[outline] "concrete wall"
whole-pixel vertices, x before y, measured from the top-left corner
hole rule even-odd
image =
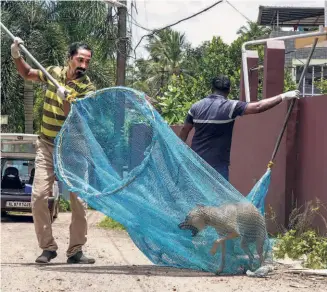
[[[327,95],[322,96],[310,97],[304,99],[299,102],[299,115],[296,141],[297,149],[296,174],[296,179],[294,188],[298,205],[301,205],[308,201],[318,198],[321,202],[325,203],[326,209],[322,211],[327,221],[327,124],[325,116],[327,105]],[[315,221],[316,226],[322,231],[327,231],[326,226],[320,218]]]
[[[255,184],[263,175],[267,171],[267,166],[273,152],[276,141],[282,127],[287,108],[287,104],[283,103],[271,110],[260,114],[240,117],[236,120],[234,130],[232,144],[230,172],[230,183],[234,186],[245,196],[249,193]],[[272,171],[271,183],[266,200],[266,211],[270,204],[277,216],[277,220],[279,224],[284,224],[285,220],[285,200],[286,178],[286,135],[284,135],[279,148]],[[269,229],[271,232],[276,231],[275,226],[269,223]]]
[[[324,116],[327,105],[327,96],[317,96],[315,97],[306,97],[298,102],[298,106],[294,108],[293,116],[290,120],[275,160],[275,164],[272,170],[272,179],[266,202],[266,211],[271,206],[276,213],[278,224],[288,224],[288,217],[294,205],[300,206],[311,200],[318,199],[327,206],[327,124]],[[250,191],[256,181],[264,172],[271,155],[286,114],[288,104],[281,104],[275,108],[262,114],[242,117],[235,123],[231,159],[231,183],[245,195]],[[315,226],[323,232],[327,231],[324,221],[317,217]],[[268,226],[271,232],[277,231],[276,226],[270,222]],[[322,209],[322,214],[327,218],[327,209]]]

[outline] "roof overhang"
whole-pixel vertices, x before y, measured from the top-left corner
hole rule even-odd
[[[310,27],[315,26],[324,25],[324,7],[283,7],[263,6],[259,6],[259,13],[257,22],[259,25],[270,26],[276,25],[278,20],[279,26],[284,27],[291,27],[295,26]]]

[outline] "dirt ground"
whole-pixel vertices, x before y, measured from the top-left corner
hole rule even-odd
[[[96,263],[92,265],[70,265],[66,264],[65,252],[68,244],[70,213],[60,213],[53,226],[55,237],[59,246],[58,257],[48,265],[38,265],[34,263],[35,259],[40,253],[36,240],[32,219],[29,214],[5,217],[1,218],[1,291],[5,292],[14,291],[26,291],[31,292],[38,291],[69,291],[98,292],[102,291],[123,292],[140,291],[144,292],[165,291],[180,291],[184,292],[199,291],[209,291],[230,292],[234,291],[259,292],[267,291],[272,292],[299,292],[306,291],[315,292],[326,291],[327,283],[327,277],[307,276],[285,273],[287,267],[279,265],[277,269],[266,278],[252,278],[245,276],[218,276],[208,273],[170,268],[156,267],[139,251],[124,231],[102,230],[95,225],[102,219],[103,215],[94,211],[89,211],[88,216],[89,229],[88,236],[88,241],[84,249],[86,254],[96,258]]]

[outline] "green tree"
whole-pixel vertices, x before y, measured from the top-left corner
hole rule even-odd
[[[52,65],[66,65],[68,45],[75,41],[84,41],[91,45],[94,53],[88,74],[98,88],[109,87],[115,83],[115,63],[116,35],[117,27],[116,22],[110,22],[108,15],[109,11],[105,3],[100,1],[1,1],[2,21],[13,34],[23,39],[26,47],[39,62],[45,67]],[[9,114],[9,124],[8,131],[24,132],[23,122],[25,121],[25,132],[32,132],[33,112],[37,115],[34,120],[34,129],[38,131],[42,115],[36,113],[40,113],[42,106],[41,97],[45,90],[44,86],[36,83],[26,82],[19,76],[10,55],[10,46],[12,41],[2,32],[1,55],[1,87],[2,103],[1,114]],[[36,100],[33,111],[33,98]],[[28,61],[32,67],[36,67]],[[34,93],[37,87],[37,94]],[[25,109],[25,119],[24,118],[24,107]]]
[[[319,88],[322,94],[327,94],[327,79],[320,79],[322,78],[319,79],[314,83],[317,88]]]
[[[158,101],[157,108],[161,114],[169,124],[178,124],[183,122],[185,118],[188,111],[193,103],[201,99],[204,93],[207,94],[206,89],[208,87],[204,86],[203,77],[200,77],[200,79],[194,79],[186,78],[182,75],[173,75],[168,84],[165,88],[163,95],[157,97]]]
[[[166,30],[159,31],[152,36],[148,38],[148,43],[146,48],[150,55],[147,60],[142,59],[136,60],[132,78],[133,80],[132,86],[138,88],[136,89],[144,90],[151,96],[156,96],[161,92],[161,88],[165,87],[173,75],[177,75],[184,74],[182,65],[185,57],[186,44],[185,35],[171,29],[164,29]]]
[[[150,53],[152,60],[160,64],[162,68],[170,74],[179,75],[181,68],[181,63],[183,59],[184,55],[185,39],[185,35],[171,29],[166,29],[161,31],[160,31],[153,36],[149,38],[149,43],[147,48]]]
[[[229,76],[232,83],[232,90],[230,96],[234,98],[238,96],[239,86],[240,65],[235,60],[234,51],[231,51],[230,46],[223,42],[220,37],[215,37],[210,41],[204,42],[202,45],[196,48],[188,48],[184,63],[185,71],[189,73],[195,80],[202,80],[201,88],[206,88],[206,90],[199,92],[202,96],[211,91],[211,81],[213,77],[222,74]]]
[[[252,21],[248,21],[247,24],[247,25],[241,27],[237,32],[237,34],[243,37],[245,37],[249,40],[252,40],[265,37],[268,37],[271,32],[271,28],[259,25],[258,23]]]
[[[220,37],[213,37],[211,41],[207,41],[195,48],[188,45],[181,65],[183,73],[187,73],[192,78],[176,78],[168,82],[168,86],[164,87],[164,94],[158,98],[160,101],[158,107],[167,121],[170,123],[178,123],[182,122],[191,104],[210,93],[211,87],[210,81],[215,76],[222,74],[229,76],[231,80],[231,91],[230,98],[237,98],[239,97],[242,56],[241,49],[243,43],[251,39],[260,37],[269,34],[270,30],[249,22],[249,27],[242,27],[239,31],[240,36],[230,45],[225,44]],[[259,57],[263,62],[263,46],[254,46],[249,49],[255,49],[259,51]],[[291,79],[287,79],[285,84],[286,88],[292,86]],[[259,95],[262,88],[259,85]]]
[[[1,2],[2,20],[4,23],[13,34],[23,39],[25,45],[34,57],[43,63],[59,64],[64,58],[66,49],[64,36],[59,25],[48,21],[49,14],[53,11],[53,3],[46,1],[31,1],[27,2],[23,1],[7,1]],[[3,41],[1,45],[2,56],[1,61],[1,82],[2,106],[1,113],[9,115],[9,131],[16,131],[29,133],[33,133],[33,110],[34,86],[31,81],[24,81],[18,74],[16,70],[10,54],[10,46],[13,41],[3,34],[2,37]],[[27,61],[30,65],[34,66],[31,61],[27,59]],[[25,128],[21,123],[25,119]]]

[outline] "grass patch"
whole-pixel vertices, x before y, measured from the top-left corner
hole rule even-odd
[[[98,227],[106,229],[121,230],[125,230],[125,227],[118,222],[109,217],[105,217],[98,225]]]

